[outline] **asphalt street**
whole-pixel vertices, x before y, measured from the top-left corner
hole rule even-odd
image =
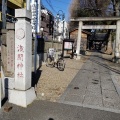
[[[4,106],[0,112],[0,120],[120,120],[120,114],[111,112],[104,111],[88,108],[80,107],[78,106],[68,105],[60,103],[54,103],[46,101],[34,101],[34,103],[33,103],[26,108],[19,107],[11,104],[5,106],[12,106],[13,108],[9,112],[5,112],[4,110]]]

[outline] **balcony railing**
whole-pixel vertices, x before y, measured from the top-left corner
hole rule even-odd
[[[25,5],[25,0],[8,0],[8,4],[11,3],[17,7],[23,8]]]
[[[43,21],[41,21],[41,27],[45,28],[46,27],[46,23]]]

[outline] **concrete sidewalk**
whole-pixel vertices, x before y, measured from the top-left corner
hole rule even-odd
[[[120,113],[120,76],[120,67],[118,64],[115,69],[115,63],[114,66],[113,64],[114,68],[111,66],[111,62],[108,61],[107,58],[105,60],[101,53],[95,53],[95,51],[82,67],[69,85],[64,93],[61,97],[59,101],[61,103],[73,105],[80,106],[97,109],[102,110],[110,111],[118,113]]]

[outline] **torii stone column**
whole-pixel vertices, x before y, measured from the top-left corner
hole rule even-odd
[[[25,107],[36,99],[35,91],[33,87],[31,87],[31,74],[32,56],[32,27],[30,23],[31,17],[31,12],[30,12],[25,9],[16,9],[15,12],[15,16],[18,20],[15,24],[15,89],[11,90],[9,90],[9,102],[20,106]]]
[[[77,45],[76,51],[77,57],[76,59],[80,59],[80,47],[82,34],[82,27],[83,23],[84,22],[80,21],[79,22],[78,34]]]
[[[120,20],[118,20],[116,26],[117,26],[116,31],[116,38],[115,51],[115,56],[116,58],[120,58]],[[120,61],[119,60],[119,62],[120,62]]]

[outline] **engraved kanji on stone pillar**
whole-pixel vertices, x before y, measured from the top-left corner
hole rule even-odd
[[[27,9],[16,9],[15,12],[15,16],[18,20],[15,24],[15,88],[13,90],[9,90],[9,102],[23,107],[27,107],[28,104],[31,104],[32,101],[36,99],[36,95],[35,92],[34,87],[31,87],[31,76],[32,58],[32,27],[30,23],[31,17],[31,12],[26,10]]]

